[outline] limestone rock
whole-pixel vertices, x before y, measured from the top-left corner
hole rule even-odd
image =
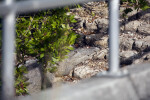
[[[139,32],[143,33],[150,34],[150,25],[148,25],[146,24],[150,24],[150,19],[146,22],[142,23],[138,29]]]
[[[105,60],[103,59],[108,60],[108,50],[107,49],[103,49],[99,51],[93,56],[94,59],[98,59]]]
[[[52,86],[54,78],[56,78],[53,76],[55,75],[49,72],[45,73],[45,74],[43,73],[41,67],[42,69],[42,65],[37,63],[37,60],[35,59],[31,59],[27,61],[26,62],[25,66],[27,67],[28,73],[24,75],[28,80],[26,81],[30,84],[27,86],[27,88],[30,94],[32,93],[39,92],[42,90],[43,86],[45,86],[47,88]],[[45,80],[45,83],[42,82]]]
[[[141,39],[141,40],[150,44],[150,36],[146,36],[145,38]]]
[[[68,75],[69,73],[75,66],[76,65],[88,59],[92,59],[93,55],[98,51],[99,51],[99,48],[95,47],[90,47],[92,48],[80,48],[69,53],[68,58],[63,61],[59,63],[58,70],[55,74],[57,76]]]
[[[97,24],[93,22],[94,23],[90,23],[87,21],[86,20],[84,24],[83,22],[83,28],[84,28],[88,31],[94,32],[95,31],[98,29]]]
[[[75,69],[74,67],[74,71],[73,76],[78,78],[82,78],[80,79],[84,78],[88,78],[98,73],[98,72],[105,71],[108,69],[108,66],[105,61],[101,60],[97,60],[99,59],[95,60],[87,60],[77,65]]]
[[[128,65],[133,63],[133,59],[136,57],[137,53],[138,52],[134,51],[129,50],[127,51],[122,51],[120,54],[120,61],[121,65]]]
[[[92,76],[99,72],[99,70],[94,70],[88,66],[83,65],[83,66],[78,67],[74,69],[74,77],[83,78],[87,78]]]
[[[40,68],[35,68],[35,69],[28,71],[28,73],[24,75],[30,80],[27,81],[29,84],[27,87],[29,93],[34,93],[42,91],[41,90],[41,75],[39,69]]]
[[[125,58],[134,57],[137,53],[137,51],[133,51],[129,50],[131,51],[127,50],[129,51],[123,51],[120,53],[120,57]]]
[[[107,48],[108,46],[108,37],[104,37],[100,38],[100,40],[94,42],[95,46],[97,46],[101,48]]]
[[[150,49],[150,42],[143,39],[144,40],[139,40],[135,41],[133,45],[133,49],[139,51],[149,51]]]
[[[138,64],[143,63],[143,59],[138,59],[134,60],[133,64]]]
[[[140,22],[135,20],[136,21],[133,21],[126,23],[125,28],[125,30],[128,30],[133,31],[134,29],[134,31],[138,29],[141,24]],[[122,27],[124,27],[123,25]]]
[[[56,76],[68,75],[71,70],[73,70],[74,67],[78,64],[88,59],[92,59],[93,55],[98,51],[99,51],[99,48],[94,47],[92,48],[81,48],[73,51],[68,54],[68,58],[61,62],[59,62],[58,71],[55,73],[51,73],[49,72],[43,73],[42,69],[42,65],[37,63],[37,60],[35,59],[31,59],[27,60],[25,66],[27,67],[28,73],[24,75],[28,78],[28,81],[27,81],[29,84],[27,88],[29,90],[29,94],[30,93],[40,92],[42,88],[46,88],[51,87],[55,82],[56,84],[57,78]]]
[[[95,46],[96,45],[95,42],[96,41],[100,40],[102,38],[102,34],[89,34],[91,35],[86,35],[85,38],[85,43],[90,46]],[[98,47],[98,46],[97,45],[97,47]]]
[[[136,51],[141,51],[142,45],[143,45],[143,41],[135,41],[133,45],[133,49],[138,50]]]
[[[120,49],[123,50],[132,50],[132,45],[133,47],[134,40],[129,38],[120,38]]]

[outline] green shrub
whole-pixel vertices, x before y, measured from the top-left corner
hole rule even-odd
[[[22,66],[18,67],[19,65],[24,64],[26,60],[25,57],[33,57],[37,59],[39,63],[43,63],[43,71],[47,71],[53,72],[57,71],[56,66],[58,61],[60,61],[66,58],[67,53],[69,53],[74,48],[70,45],[73,45],[77,36],[72,30],[72,28],[69,24],[77,22],[74,18],[74,16],[68,15],[65,13],[70,9],[67,7],[63,8],[60,8],[52,10],[42,11],[32,14],[20,15],[16,20],[16,56],[17,60],[15,74],[16,80],[15,85],[16,91],[16,95],[22,95],[27,94],[26,86],[27,86],[26,80],[24,76],[22,75],[26,72],[26,68]],[[52,66],[48,68],[47,67],[47,66]],[[0,46],[1,48],[1,43]]]
[[[51,73],[57,71],[57,67],[56,66],[58,61],[60,61],[65,58],[66,58],[66,55],[74,48],[70,45],[73,45],[77,37],[77,35],[72,31],[72,27],[69,26],[69,24],[73,23],[77,22],[76,21],[73,16],[69,15],[71,16],[66,15],[67,10],[69,10],[68,6],[64,8],[61,8],[53,10],[42,11],[38,13],[29,15],[20,16],[17,18],[16,29],[16,44],[17,60],[18,62],[17,67],[19,64],[23,64],[25,61],[25,56],[29,56],[34,57],[39,60],[37,61],[43,65],[43,71],[50,71]],[[26,89],[21,87],[26,86],[26,84],[22,82],[20,82],[20,78],[17,78],[19,83],[20,84],[16,86],[22,86],[19,88],[17,89],[17,93],[27,93]],[[51,67],[46,67],[49,66]]]
[[[25,66],[21,66],[17,68],[16,66],[15,71],[15,80],[16,78],[15,83],[15,88],[16,94],[15,92],[16,96],[22,95],[24,95],[28,94],[27,85],[29,84],[25,81],[27,81],[27,79],[24,75],[24,73],[27,73],[27,68]],[[0,93],[2,89],[2,87],[1,73],[1,71],[0,74]]]
[[[68,8],[63,8],[65,9],[60,9],[50,10],[38,13],[31,16],[25,16],[27,17],[22,16],[18,17],[17,20],[17,26],[16,24],[17,31],[16,29],[17,36],[16,40],[17,54],[17,60],[22,63],[25,61],[24,56],[29,56],[36,57],[40,63],[42,63],[45,68],[49,63],[51,67],[52,66],[54,65],[59,61],[60,61],[66,57],[65,55],[72,50],[73,50],[73,47],[70,45],[73,45],[77,36],[72,30],[72,27],[69,26],[69,23],[73,23],[77,21],[74,18],[74,16],[70,16],[66,15],[66,9]]]
[[[19,66],[21,67],[16,67],[15,72],[15,79],[16,77],[15,86],[16,93],[17,97],[19,95],[24,95],[28,94],[27,85],[29,84],[25,81],[27,81],[26,76],[25,78],[24,73],[27,73],[27,68],[24,66]]]

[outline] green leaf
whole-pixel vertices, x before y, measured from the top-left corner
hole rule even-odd
[[[30,15],[30,21],[33,21],[33,19]]]
[[[140,9],[145,10],[146,10],[150,8],[150,6],[147,5],[145,6],[142,8]]]
[[[82,8],[81,7],[78,3],[77,6],[78,8]]]
[[[52,57],[52,59],[54,62],[58,62],[59,60],[59,59]]]
[[[45,51],[45,49],[43,48],[41,48],[41,51]]]
[[[44,56],[44,54],[40,54],[40,58],[43,58]]]
[[[76,23],[77,22],[74,18],[72,19],[71,20],[72,23]]]
[[[65,25],[66,24],[61,24],[62,26],[62,28],[66,28]]]
[[[66,48],[70,49],[68,50],[74,50],[74,48],[70,46]]]
[[[26,21],[26,20],[23,16],[21,19],[22,21]]]
[[[52,28],[56,28],[56,22],[54,22],[50,25],[52,25]]]
[[[56,72],[57,71],[57,67],[52,67],[50,71],[52,73]]]

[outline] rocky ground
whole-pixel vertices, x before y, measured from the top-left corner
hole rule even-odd
[[[75,32],[80,35],[80,38],[79,38],[74,46],[75,50],[69,53],[68,58],[64,60],[65,61],[59,63],[58,70],[55,74],[48,73],[47,75],[47,79],[53,81],[53,83],[57,83],[59,81],[74,83],[75,83],[82,79],[91,77],[92,76],[100,72],[109,70],[108,69],[108,43],[109,39],[108,30],[108,10],[107,3],[103,2],[90,2],[85,4],[84,4],[79,8],[75,8],[70,10],[72,11],[67,13],[70,14],[74,14],[76,19],[79,22],[73,25],[72,25]],[[139,11],[138,14],[138,18],[136,18],[136,11],[134,11],[127,16],[129,16],[127,20],[125,22],[121,16],[120,20],[120,37],[119,35],[120,41],[120,67],[124,67],[128,65],[143,63],[150,62],[150,9],[149,9],[145,11]],[[28,82],[32,84],[28,86],[28,88],[30,93],[40,91],[41,80],[41,76],[39,66],[41,65],[34,65],[35,60],[30,60],[32,61],[27,62],[27,67],[28,65],[29,73],[25,75],[29,78]],[[124,8],[123,5],[120,9],[120,17],[121,15],[122,17],[122,12]]]
[[[78,20],[78,24],[74,25],[74,29],[76,33],[80,35],[80,37],[75,45],[75,46],[77,50],[82,48],[83,50],[77,52],[81,53],[86,50],[86,54],[85,54],[81,56],[83,57],[88,54],[89,58],[88,59],[80,60],[81,62],[74,67],[73,71],[73,75],[74,77],[85,78],[90,77],[101,71],[105,71],[109,69],[108,66],[108,42],[109,38],[108,31],[108,10],[107,3],[103,2],[90,2],[85,4],[80,8],[72,9],[70,13],[68,14],[74,14],[76,19]],[[120,66],[122,67],[127,65],[143,63],[148,62],[150,61],[150,52],[149,54],[150,48],[150,9],[146,11],[139,11],[138,16],[138,18],[136,18],[136,11],[134,11],[128,15],[128,18],[126,22],[122,17],[122,12],[124,8],[125,10],[124,6],[121,6],[120,11],[120,21],[121,25],[120,30],[121,30],[120,35]],[[90,52],[94,49],[94,53],[89,53],[90,50]]]

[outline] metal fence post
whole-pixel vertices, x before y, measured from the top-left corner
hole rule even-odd
[[[120,30],[119,23],[119,6],[120,0],[109,0],[109,63],[110,73],[115,73],[119,71],[119,34]]]
[[[120,0],[110,0],[108,1],[109,5],[109,72],[105,72],[99,73],[95,76],[104,76],[117,77],[121,77],[127,75],[128,75],[128,71],[126,70],[120,70],[120,66],[119,51],[119,35],[120,31],[119,18],[119,14]]]
[[[13,100],[15,94],[14,87],[14,55],[15,43],[14,45],[15,41],[15,11],[12,9],[7,15],[3,16],[3,32],[2,36],[3,34],[2,45],[2,100]],[[13,0],[5,0],[5,4],[9,6],[9,5],[13,4]]]

